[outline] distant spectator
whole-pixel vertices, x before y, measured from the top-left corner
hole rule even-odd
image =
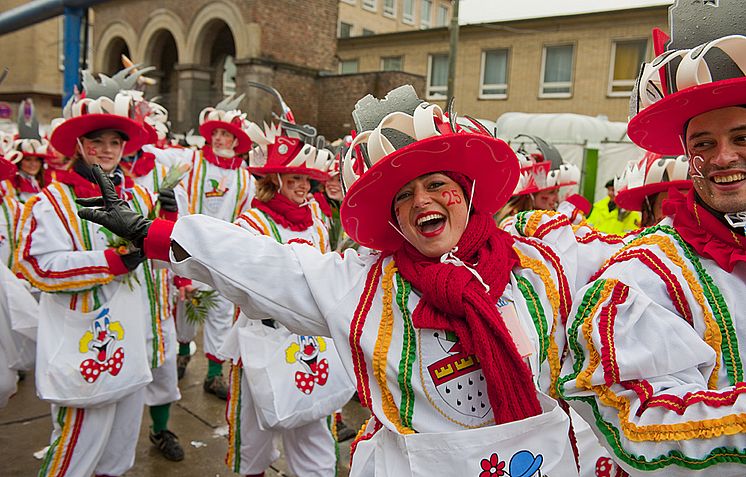
[[[621,235],[639,228],[641,222],[639,213],[625,210],[618,207],[614,200],[615,196],[614,182],[612,178],[605,185],[607,192],[607,196],[595,203],[587,219],[588,223],[601,232],[612,234]]]

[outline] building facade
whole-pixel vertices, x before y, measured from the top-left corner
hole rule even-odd
[[[60,115],[62,84],[62,18],[56,18],[0,37],[0,70],[6,66],[9,71],[5,80],[0,86],[0,115],[0,123],[15,123],[19,104],[25,98],[33,98],[40,123],[48,123],[54,118]],[[4,12],[26,3],[24,0],[0,0],[0,12]]]
[[[651,32],[654,27],[667,28],[667,6],[661,6],[617,11],[464,26],[460,28],[455,85],[456,108],[459,113],[494,120],[504,112],[558,113],[567,112],[596,116],[604,116],[613,121],[627,121],[629,96],[642,62],[653,57]],[[426,77],[426,98],[444,104],[448,73],[449,31],[444,27],[415,31],[408,31],[340,39],[337,46],[340,72],[353,73],[388,70],[396,66],[402,71]]]
[[[319,87],[317,80],[322,72],[335,70],[336,32],[339,0],[218,0],[214,1],[188,0],[160,0],[156,6],[151,0],[120,0],[95,6],[93,70],[109,74],[121,68],[120,56],[124,52],[137,63],[156,66],[152,75],[159,83],[147,91],[149,96],[160,96],[160,102],[168,108],[174,130],[181,131],[196,125],[199,112],[206,106],[215,104],[226,95],[237,91],[248,93],[242,106],[253,120],[271,119],[270,111],[276,108],[270,95],[255,89],[247,89],[246,82],[251,80],[269,84],[280,90],[300,121],[312,123],[317,122]],[[312,11],[313,15],[300,15],[300,11]]]
[[[339,19],[338,34],[340,38],[345,38],[357,36],[367,36],[377,34],[424,29],[447,26],[450,21],[451,13],[451,0],[339,0]]]

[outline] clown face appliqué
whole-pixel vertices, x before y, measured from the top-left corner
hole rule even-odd
[[[91,329],[85,332],[79,343],[79,351],[83,354],[92,353],[95,357],[83,360],[79,368],[80,372],[86,382],[93,383],[103,374],[108,373],[115,377],[120,372],[124,363],[124,349],[115,345],[124,339],[124,329],[119,321],[112,321],[108,308],[104,308],[91,325]]]
[[[295,383],[297,388],[304,394],[309,395],[313,392],[315,385],[324,386],[328,380],[329,374],[329,367],[327,359],[323,358],[320,359],[320,354],[326,351],[326,344],[324,338],[315,336],[305,336],[297,335],[297,342],[291,344],[286,350],[286,361],[290,364],[298,363],[303,370],[295,372]]]

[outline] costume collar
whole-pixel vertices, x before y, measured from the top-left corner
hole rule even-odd
[[[13,183],[16,190],[21,193],[26,193],[35,194],[41,191],[39,184],[36,178],[28,175],[19,170],[18,174],[13,178]]]
[[[73,187],[75,194],[78,198],[87,198],[100,196],[101,192],[97,184],[94,182],[90,167],[81,160],[77,160],[71,170],[65,171],[57,171],[57,180],[62,183]],[[134,183],[130,177],[125,175],[121,168],[119,166],[109,177],[115,185],[116,190],[119,197],[128,200],[132,198],[130,190],[134,187]],[[124,189],[122,186],[122,181],[124,181]]]
[[[232,158],[224,158],[216,156],[210,146],[207,145],[202,148],[203,157],[209,162],[215,165],[224,169],[229,169],[234,170],[239,168],[243,162],[243,158],[236,156]]]
[[[287,198],[281,194],[277,193],[269,202],[262,202],[255,198],[252,201],[252,207],[261,210],[270,216],[272,220],[283,227],[293,231],[305,231],[313,225],[313,217],[310,208],[307,204],[299,205]]]
[[[737,234],[722,222],[696,200],[694,187],[684,196],[678,189],[670,188],[668,198],[663,205],[663,211],[665,215],[673,216],[673,225],[676,230],[687,243],[692,246],[699,255],[713,260],[724,270],[732,272],[737,262],[746,262],[746,237]]]

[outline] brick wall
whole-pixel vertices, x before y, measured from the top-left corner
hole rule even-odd
[[[357,101],[368,94],[372,94],[376,97],[382,98],[391,90],[404,84],[412,84],[420,97],[424,95],[424,77],[402,72],[371,72],[346,75],[323,77],[318,80],[319,99],[317,126],[320,134],[331,140],[341,137],[349,133],[354,127],[351,114]]]

